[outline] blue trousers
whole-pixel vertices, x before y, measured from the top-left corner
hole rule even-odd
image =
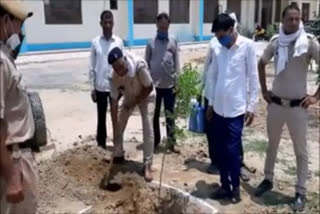
[[[231,187],[235,188],[240,186],[240,177],[241,156],[240,154],[242,142],[242,132],[244,125],[244,114],[234,118],[225,118],[215,113],[214,112],[213,121],[213,125],[212,132],[213,136],[216,146],[217,150],[215,154],[217,155],[219,171],[220,171],[220,180],[223,188],[227,190],[231,190]]]

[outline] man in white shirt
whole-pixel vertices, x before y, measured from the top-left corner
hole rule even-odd
[[[213,65],[211,97],[209,101],[208,115],[213,115],[212,133],[217,147],[218,164],[220,173],[220,178],[222,185],[212,196],[215,199],[231,198],[232,203],[237,203],[241,200],[240,195],[240,169],[241,161],[240,155],[242,132],[244,125],[244,121],[248,127],[253,121],[255,108],[258,102],[259,89],[256,56],[254,45],[252,41],[238,34],[234,29],[235,22],[228,14],[219,14],[213,23],[212,31],[216,36],[220,44],[215,47],[213,53]]]
[[[108,63],[108,57],[109,51],[115,47],[124,48],[122,40],[118,37],[113,34],[113,29],[114,23],[113,16],[112,12],[107,10],[102,12],[100,19],[101,19],[100,24],[102,28],[103,34],[96,37],[92,42],[91,52],[90,59],[90,70],[89,74],[90,82],[92,89],[91,95],[93,102],[97,103],[97,135],[96,139],[99,147],[106,149],[107,128],[106,125],[106,117],[108,102],[108,98],[111,103],[110,92],[111,88],[110,84],[110,80],[112,68]]]

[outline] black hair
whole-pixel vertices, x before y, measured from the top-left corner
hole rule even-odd
[[[101,13],[100,18],[101,22],[104,18],[104,17],[109,18],[113,18],[113,13],[109,10],[105,10]]]
[[[170,24],[170,18],[168,14],[164,12],[163,12],[159,14],[158,14],[156,18],[157,22],[163,19],[169,20],[168,21]]]
[[[282,18],[284,18],[289,10],[296,10],[300,13],[301,12],[297,4],[296,3],[292,3],[284,9],[282,13]]]
[[[14,16],[11,14],[6,10],[2,7],[0,5],[0,17],[1,17],[5,15],[9,15],[9,16],[11,20],[14,19]]]
[[[235,25],[235,20],[231,18],[228,14],[223,13],[218,15],[217,15],[213,22],[211,32],[214,33],[215,33],[221,30],[226,31],[228,30]]]

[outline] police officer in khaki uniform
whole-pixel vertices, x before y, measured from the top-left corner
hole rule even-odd
[[[13,205],[7,196],[8,188],[8,178],[7,180],[1,171],[0,175],[0,214],[5,213],[32,214],[36,212],[38,191],[37,190],[37,181],[38,179],[33,155],[28,142],[33,136],[35,127],[31,107],[26,90],[21,75],[18,71],[14,63],[15,58],[18,54],[22,36],[21,28],[24,20],[32,15],[32,13],[27,12],[20,0],[0,0],[0,92],[0,128],[1,132],[0,141],[2,154],[10,153],[9,162],[2,162],[7,160],[1,159],[2,164],[11,167],[13,174],[13,179],[18,179],[22,185],[22,190],[24,197],[23,201],[16,200],[12,202],[18,202]]]
[[[129,118],[133,112],[136,106],[139,107],[141,113],[143,129],[143,146],[144,176],[146,181],[149,182],[153,180],[151,168],[154,148],[154,136],[152,123],[155,105],[155,93],[152,80],[145,60],[130,53],[126,52],[123,53],[120,48],[115,48],[110,51],[108,58],[108,61],[112,66],[114,70],[111,82],[111,98],[112,96],[111,113],[113,126],[114,140],[114,163],[120,163],[124,162],[123,138],[125,129]],[[118,98],[121,93],[123,96],[123,102],[118,115]]]
[[[320,87],[314,95],[307,95],[307,73],[310,60],[315,59],[319,65],[319,44],[316,38],[306,33],[301,22],[301,16],[300,9],[295,5],[290,5],[283,11],[282,18],[282,23],[280,26],[280,33],[273,38],[264,52],[259,64],[259,70],[261,87],[264,98],[268,103],[267,129],[269,141],[266,158],[265,169],[265,178],[256,190],[255,195],[260,196],[265,192],[273,188],[273,181],[274,169],[278,147],[281,137],[283,126],[287,125],[292,139],[297,162],[297,171],[298,177],[296,187],[296,195],[293,209],[299,211],[304,209],[306,198],[306,183],[308,171],[308,158],[306,137],[308,116],[307,108],[311,105],[316,104],[320,98]],[[265,73],[265,66],[273,56],[275,59],[275,78],[273,82],[272,90],[268,91],[266,83]]]

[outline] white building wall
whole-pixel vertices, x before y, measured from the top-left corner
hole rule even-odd
[[[97,35],[101,34],[100,19],[100,15],[103,10],[109,8],[109,0],[105,1],[82,1],[82,24],[50,25],[45,25],[44,1],[25,1],[27,5],[34,13],[33,17],[28,20],[25,24],[25,26],[27,37],[27,43],[37,44],[48,43],[55,43],[78,42],[86,42],[90,41]],[[118,1],[118,10],[113,10],[115,22],[114,32],[119,36],[124,39],[126,39],[128,25],[127,6],[127,1]]]
[[[297,2],[299,6],[299,7],[302,11],[302,4],[305,3],[310,3],[310,10],[309,19],[312,20],[316,18],[319,13],[319,6],[320,0],[293,0],[295,1],[290,1],[290,3],[293,2]]]
[[[191,22],[192,16],[191,16],[193,8],[192,7],[192,2],[194,2],[194,0],[190,0],[190,16],[189,23],[183,24],[173,24],[175,23],[170,24],[169,33],[177,37],[178,40],[181,41],[189,40],[193,39],[193,35],[194,35],[192,31]],[[149,39],[155,36],[156,32],[156,24],[134,24],[134,39]],[[158,13],[163,12],[167,12],[170,16],[169,11],[169,0],[159,0],[158,3]]]

